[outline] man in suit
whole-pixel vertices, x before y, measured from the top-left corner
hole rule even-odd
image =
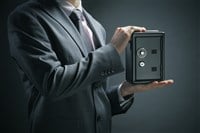
[[[14,10],[9,17],[8,24],[8,30],[11,56],[16,62],[28,99],[29,133],[111,133],[111,117],[116,114],[120,114],[126,112],[133,102],[133,93],[143,91],[165,86],[173,83],[173,79],[159,82],[156,81],[147,85],[140,85],[134,86],[126,82],[116,87],[107,88],[106,83],[106,78],[112,75],[123,71],[124,69],[119,56],[124,50],[133,32],[138,31],[145,31],[144,27],[129,26],[117,28],[110,42],[106,45],[106,34],[104,29],[101,24],[96,21],[82,6],[80,0],[31,0],[21,5]]]

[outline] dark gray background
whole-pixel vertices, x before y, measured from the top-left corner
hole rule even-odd
[[[113,0],[83,0],[83,4],[90,13],[104,25],[107,31],[109,41],[114,31],[117,26],[134,25],[144,26],[149,29],[158,29],[166,32],[166,78],[171,78],[175,80],[175,84],[173,86],[165,88],[137,94],[135,94],[135,101],[132,107],[126,114],[119,116],[115,116],[113,119],[113,133],[200,133],[200,78],[199,74],[200,62],[199,58],[200,54],[200,2],[197,0],[125,0],[121,1]],[[0,75],[0,133],[25,133],[27,124],[26,115],[26,103],[25,94],[19,79],[14,63],[10,58],[9,53],[6,29],[6,22],[8,13],[18,4],[24,0],[7,0],[1,2],[0,6],[1,12],[0,31]],[[110,78],[109,84],[112,85],[120,82],[124,80],[124,72]],[[121,59],[124,60],[124,54]]]
[[[199,93],[198,97],[199,101],[198,99],[198,113],[199,111],[198,116],[198,125],[199,129],[198,127],[198,132],[200,132],[200,81],[199,83],[200,79],[200,71],[198,71],[198,95]],[[200,58],[200,13],[198,13],[198,68],[200,68],[200,61],[199,56]],[[197,12],[200,12],[200,1],[198,1],[198,7],[199,11]]]

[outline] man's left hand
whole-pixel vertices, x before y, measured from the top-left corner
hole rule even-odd
[[[128,95],[130,95],[138,92],[142,92],[155,89],[156,88],[161,88],[167,86],[168,86],[174,83],[174,81],[172,80],[166,80],[162,81],[158,81],[160,82],[156,81],[152,82],[153,83],[138,85],[133,85],[125,81],[122,85],[120,89],[121,93],[122,96],[124,97]]]

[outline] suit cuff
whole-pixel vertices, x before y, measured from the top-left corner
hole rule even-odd
[[[124,97],[122,96],[120,91],[122,84],[120,84],[118,88],[118,94],[119,102],[121,107],[132,99],[133,99],[134,94],[129,95]]]
[[[120,102],[119,98],[118,87],[120,86],[114,86],[116,87],[112,87],[108,89],[107,90],[107,94],[111,104],[112,115],[121,114],[126,112],[131,106],[134,100],[134,97],[132,97],[129,99],[122,102]]]

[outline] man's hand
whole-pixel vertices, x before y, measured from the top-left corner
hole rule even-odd
[[[163,81],[159,81],[161,82],[155,81],[153,82],[148,84],[142,85],[133,85],[127,82],[124,82],[121,87],[120,89],[121,93],[122,96],[124,97],[128,95],[130,95],[134,93],[147,91],[150,90],[157,88],[161,88],[172,84],[175,82],[172,80],[165,80]]]
[[[112,43],[120,55],[123,52],[127,45],[130,39],[133,32],[143,32],[147,30],[143,27],[131,26],[128,26],[124,27],[118,27],[115,32],[111,40],[111,45]]]
[[[130,39],[133,32],[142,32],[146,31],[146,28],[142,27],[134,26],[127,26],[125,27],[118,27],[115,32],[111,40],[111,44],[115,47],[119,54],[121,54],[123,52],[127,45]],[[127,82],[124,82],[120,88],[121,94],[123,97],[129,95],[130,95],[134,93],[141,92],[154,89],[164,87],[172,84],[175,82],[172,80],[167,80],[163,81],[159,81],[161,82],[155,81],[153,82],[148,84],[142,85],[133,85]]]

